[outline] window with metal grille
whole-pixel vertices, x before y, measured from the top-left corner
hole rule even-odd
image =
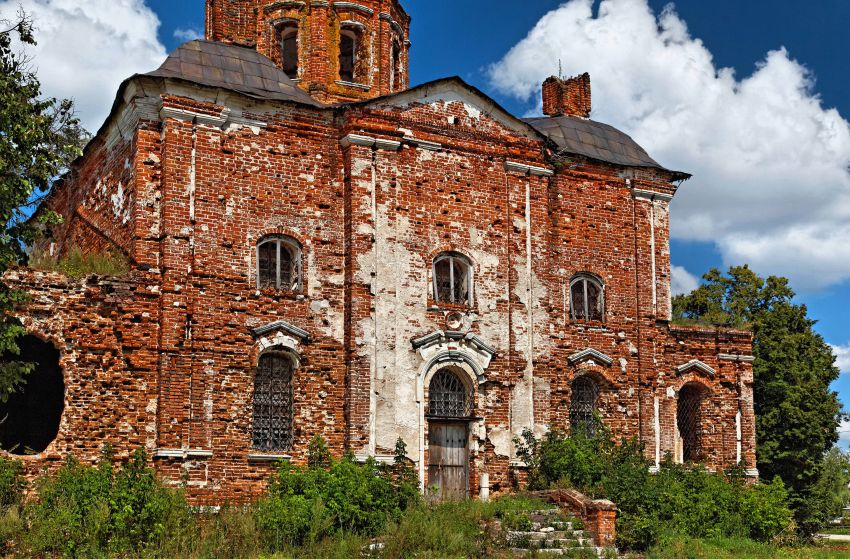
[[[579,320],[602,321],[604,316],[604,287],[601,281],[594,276],[587,274],[579,274],[572,279],[571,284],[571,317],[575,320]]]
[[[596,383],[590,378],[586,376],[582,376],[575,379],[572,384],[572,392],[570,412],[570,423],[573,432],[583,432],[589,435],[594,434],[594,415],[599,397],[599,389]]]
[[[291,449],[293,440],[293,382],[294,362],[286,353],[272,352],[261,355],[255,374],[253,404],[253,448],[262,451],[287,451]]]
[[[264,237],[257,245],[257,254],[258,270],[257,275],[259,288],[273,288],[297,292],[301,292],[301,247],[293,238],[282,236]]]
[[[289,78],[294,79],[298,78],[299,64],[298,37],[298,28],[296,22],[287,22],[280,27],[280,39],[282,68],[284,72]]]
[[[698,462],[702,460],[702,411],[705,398],[705,391],[702,387],[694,385],[686,385],[680,390],[677,406],[677,455],[680,462]]]
[[[457,253],[444,253],[435,258],[433,266],[434,297],[437,302],[472,306],[473,284],[472,266],[467,258]]]
[[[459,418],[468,417],[472,415],[472,396],[456,373],[446,369],[439,371],[433,376],[429,386],[429,400],[428,415],[432,417]]]
[[[346,28],[341,31],[339,51],[339,76],[341,81],[351,82],[355,82],[355,72],[357,52],[358,34],[354,29]]]

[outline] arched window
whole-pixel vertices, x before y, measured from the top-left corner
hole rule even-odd
[[[473,277],[471,263],[467,258],[457,253],[444,253],[435,258],[433,266],[434,300],[440,303],[462,304],[463,305],[472,306],[473,298]]]
[[[261,355],[257,366],[254,383],[253,408],[253,424],[252,445],[254,449],[266,452],[273,451],[287,451],[291,449],[293,440],[293,384],[294,360],[284,352],[269,352]]]
[[[587,274],[579,274],[572,279],[570,291],[571,295],[571,316],[573,320],[602,321],[604,316],[604,287],[601,281],[594,276]]]
[[[297,241],[289,237],[283,236],[274,236],[261,239],[257,246],[258,277],[258,288],[272,288],[300,292],[302,287],[301,258],[301,248]]]
[[[586,376],[580,376],[573,381],[572,386],[572,392],[570,412],[570,423],[573,432],[583,432],[589,435],[594,434],[594,415],[599,397],[599,390],[597,384],[590,378]]]
[[[428,413],[429,417],[453,418],[471,417],[472,409],[472,396],[458,375],[449,369],[442,369],[433,376],[429,386],[428,402],[429,401]]]
[[[344,27],[341,31],[340,37],[339,60],[339,74],[340,80],[347,82],[355,82],[357,57],[358,39],[358,32],[352,27]]]
[[[298,27],[295,22],[287,22],[280,27],[280,40],[282,68],[284,72],[289,78],[294,79],[298,78],[299,66]]]
[[[676,459],[678,463],[693,462],[698,462],[703,459],[702,438],[702,412],[706,394],[706,390],[701,385],[689,384],[683,387],[679,393],[677,408],[676,425],[677,429],[676,438]]]

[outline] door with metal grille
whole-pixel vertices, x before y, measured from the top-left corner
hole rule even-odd
[[[468,494],[468,427],[466,423],[450,422],[431,420],[429,424],[429,456],[428,479],[429,494],[440,500],[465,499]]]

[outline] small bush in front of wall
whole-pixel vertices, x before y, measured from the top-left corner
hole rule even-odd
[[[138,450],[127,463],[115,471],[108,449],[96,466],[83,465],[71,457],[56,473],[43,477],[37,485],[38,499],[23,509],[27,529],[22,538],[24,547],[36,555],[71,557],[101,557],[110,553],[138,552],[150,547],[157,547],[165,536],[191,526],[192,520],[183,495],[178,491],[164,487],[157,479],[152,469],[147,466],[147,458],[143,450]]]
[[[368,536],[376,535],[387,526],[388,522],[399,518],[404,510],[418,503],[418,482],[405,465],[403,442],[397,448],[397,457],[393,467],[377,464],[372,458],[359,465],[351,454],[339,460],[331,459],[321,438],[311,442],[308,466],[302,467],[283,464],[270,483],[267,497],[260,501],[257,508],[257,519],[267,547],[273,550],[315,541],[336,532],[345,532]]]
[[[610,499],[618,505],[617,546],[629,550],[645,550],[656,544],[664,533],[679,534],[698,538],[743,537],[767,542],[792,526],[792,514],[788,506],[788,494],[778,478],[769,483],[747,484],[739,471],[728,475],[710,472],[700,467],[673,464],[669,459],[663,463],[658,474],[651,474],[640,443],[633,440],[615,444],[609,432],[598,423],[591,436],[553,431],[539,440],[527,431],[518,442],[519,456],[529,464],[529,481],[536,488],[545,488],[558,484],[573,487],[592,497]]]

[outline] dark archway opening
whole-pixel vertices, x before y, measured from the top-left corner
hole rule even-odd
[[[11,360],[36,363],[35,369],[25,378],[25,383],[14,393],[5,404],[0,404],[0,448],[18,455],[43,452],[57,436],[64,407],[65,386],[61,369],[59,365],[59,351],[51,344],[43,341],[32,335],[27,335],[17,340],[21,351],[20,356],[4,355],[3,361]]]

